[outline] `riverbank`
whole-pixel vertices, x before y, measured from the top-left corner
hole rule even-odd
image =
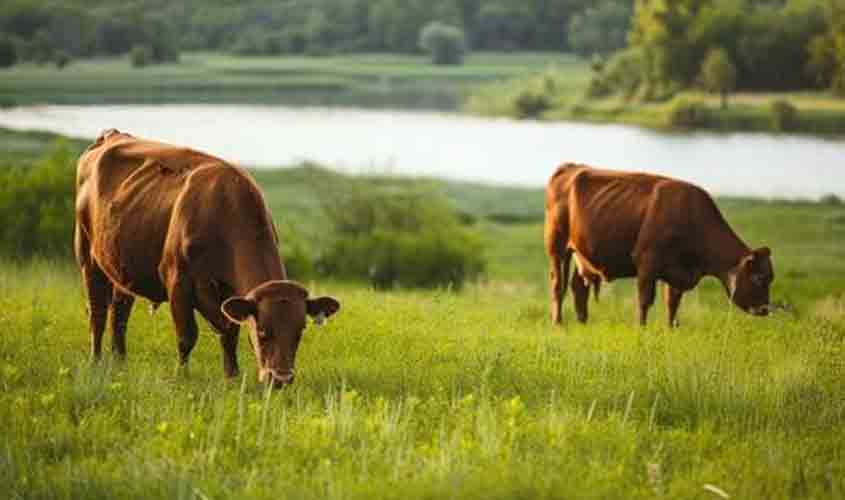
[[[553,66],[528,76],[480,86],[468,97],[464,107],[466,112],[483,116],[505,117],[551,121],[572,121],[594,123],[610,123],[632,125],[660,131],[762,132],[804,134],[838,138],[845,135],[845,100],[826,92],[738,93],[730,96],[728,108],[721,108],[719,96],[696,91],[682,92],[670,99],[657,102],[646,102],[614,96],[602,98],[586,97],[591,74],[587,65],[583,63],[557,67]]]
[[[459,108],[468,92],[477,85],[515,77],[541,69],[549,64],[577,64],[572,56],[556,53],[524,53],[514,54],[482,53],[469,55],[462,66],[435,66],[424,56],[385,54],[360,54],[326,57],[248,57],[214,53],[185,53],[178,64],[165,64],[136,69],[131,67],[127,58],[79,60],[60,70],[52,66],[20,65],[0,71],[0,106],[47,104],[163,104],[167,103],[262,104],[301,106],[347,106],[375,108],[455,110]]]

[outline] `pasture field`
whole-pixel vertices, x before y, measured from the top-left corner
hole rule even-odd
[[[457,110],[469,89],[481,83],[511,78],[541,69],[551,63],[580,68],[584,65],[568,55],[557,53],[471,54],[462,66],[446,67],[432,65],[426,57],[385,54],[361,54],[326,57],[248,57],[211,53],[184,53],[179,64],[156,65],[138,69],[131,68],[127,57],[76,61],[60,71],[51,65],[24,64],[0,71],[0,105],[67,104],[222,103],[309,105],[329,106],[334,105]]]
[[[728,199],[718,201],[730,223],[749,244],[771,246],[776,274],[772,297],[786,308],[769,318],[752,318],[732,309],[714,280],[707,280],[683,300],[680,330],[668,330],[662,305],[655,305],[647,328],[636,326],[631,282],[607,284],[587,326],[575,324],[569,300],[561,329],[548,320],[547,269],[542,247],[542,192],[418,180],[433,184],[466,213],[473,215],[486,244],[487,277],[457,293],[450,290],[377,292],[362,284],[305,280],[312,293],[336,295],[344,305],[337,318],[321,329],[309,326],[299,350],[295,386],[271,392],[257,383],[252,352],[243,334],[239,353],[244,377],[225,383],[218,341],[204,322],[188,373],[177,373],[175,338],[166,305],[154,314],[139,300],[128,327],[128,361],[89,363],[84,297],[76,267],[68,260],[0,261],[0,481],[6,498],[329,498],[845,498],[845,206]],[[255,172],[284,235],[292,228],[305,239],[322,231],[313,186],[333,177],[328,171],[298,169]]]

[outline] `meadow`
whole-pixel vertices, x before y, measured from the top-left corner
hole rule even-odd
[[[271,392],[257,382],[253,358],[244,334],[239,347],[243,378],[224,382],[218,341],[204,322],[188,373],[177,372],[175,338],[166,305],[154,313],[139,301],[128,326],[128,361],[90,363],[84,296],[73,262],[58,258],[0,262],[0,439],[0,481],[8,498],[508,498],[845,498],[845,370],[845,245],[845,206],[834,204],[733,199],[717,200],[729,222],[749,244],[772,247],[776,276],[772,294],[782,309],[770,318],[752,318],[734,309],[712,278],[684,298],[680,330],[667,329],[662,305],[656,305],[647,328],[635,326],[635,299],[630,281],[606,285],[587,325],[576,324],[568,301],[563,327],[552,326],[548,317],[547,269],[542,247],[542,191],[420,179],[442,193],[458,209],[473,216],[486,248],[487,275],[462,289],[376,291],[361,283],[304,279],[312,293],[335,295],[344,305],[338,317],[322,328],[309,326],[298,354],[298,381],[290,388]],[[326,231],[315,195],[326,182],[345,182],[329,171],[308,167],[255,171],[284,238],[293,231],[319,251],[319,232]],[[42,139],[7,132],[21,148]]]
[[[556,53],[527,53],[513,54],[483,53],[470,55],[463,66],[435,66],[424,56],[381,54],[364,54],[318,57],[254,57],[234,56],[218,53],[187,53],[182,55],[180,63],[150,66],[140,69],[132,68],[127,57],[79,60],[61,70],[49,65],[24,64],[0,71],[0,105],[91,104],[223,103],[390,107],[457,110],[471,88],[481,83],[500,80],[539,70],[552,63],[579,65],[572,56]]]

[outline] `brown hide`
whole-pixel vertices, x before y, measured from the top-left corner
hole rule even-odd
[[[752,251],[731,229],[707,192],[689,183],[657,175],[596,169],[584,165],[566,164],[556,170],[546,189],[545,242],[551,265],[552,317],[557,324],[561,319],[561,304],[569,278],[570,259],[574,258],[578,269],[571,282],[578,319],[583,322],[587,319],[587,294],[590,286],[620,278],[637,277],[641,323],[645,323],[648,309],[654,301],[656,280],[665,282],[670,324],[675,324],[675,316],[683,293],[695,287],[703,276],[714,276],[721,280],[734,303],[747,312],[762,315],[768,312],[769,287],[774,275],[767,247]]]
[[[111,309],[115,354],[125,355],[124,328],[134,296],[146,298],[156,304],[169,300],[179,340],[180,362],[186,363],[197,336],[193,310],[198,310],[221,335],[226,374],[233,377],[238,371],[235,355],[239,322],[232,321],[222,309],[224,302],[237,297],[252,307],[252,313],[240,319],[252,328],[261,379],[283,384],[292,381],[295,354],[307,314],[329,316],[338,310],[339,304],[331,298],[312,300],[301,286],[288,280],[277,249],[278,238],[260,191],[247,172],[215,157],[193,150],[141,139],[110,129],[85,151],[78,162],[77,181],[75,250],[88,292],[93,354],[98,358],[106,309]]]

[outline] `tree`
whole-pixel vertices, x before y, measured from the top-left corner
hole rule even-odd
[[[70,55],[66,51],[62,50],[57,50],[54,55],[54,62],[57,68],[61,70],[65,68],[72,60]]]
[[[569,23],[568,38],[570,48],[583,57],[594,55],[605,56],[625,46],[627,33],[629,29],[632,12],[629,3],[614,0],[608,0],[595,6],[589,7],[581,13],[572,16]]]
[[[16,43],[9,37],[0,35],[0,68],[12,67],[18,60]]]
[[[427,25],[421,30],[419,40],[419,46],[426,51],[431,54],[433,63],[442,65],[449,64],[461,64],[466,50],[465,34],[459,28],[438,22],[432,22]]]
[[[131,66],[135,68],[142,68],[152,63],[153,55],[152,50],[148,46],[136,45],[131,50],[129,54]]]
[[[706,89],[711,92],[718,92],[721,97],[721,106],[723,109],[727,107],[727,95],[736,88],[737,71],[736,67],[725,50],[721,48],[716,48],[709,51],[702,65],[701,75],[702,81]]]

